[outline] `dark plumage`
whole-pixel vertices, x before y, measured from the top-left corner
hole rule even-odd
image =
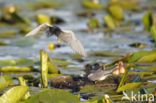
[[[49,37],[53,35],[54,35],[58,36],[62,31],[59,27],[55,26],[47,28],[49,29],[47,33],[48,38]]]
[[[47,35],[48,37],[54,35],[55,35],[60,39],[66,43],[68,45],[76,52],[83,56],[87,56],[85,51],[81,43],[77,38],[73,32],[68,30],[61,30],[59,27],[51,25],[47,23],[44,23],[40,25],[36,28],[27,34],[26,33],[26,37],[29,36],[37,35],[38,33],[42,31],[46,31],[48,28]]]

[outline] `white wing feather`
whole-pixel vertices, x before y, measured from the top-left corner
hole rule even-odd
[[[62,29],[63,33],[59,34],[58,38],[59,38],[72,48],[72,50],[73,50],[81,55],[86,57],[87,56],[85,51],[81,43],[77,38],[73,32],[71,31],[63,30]]]
[[[52,27],[53,26],[47,23],[44,23],[40,25],[36,28],[32,30],[32,31],[25,35],[25,37],[36,35],[40,32],[43,31],[45,31],[48,27]]]

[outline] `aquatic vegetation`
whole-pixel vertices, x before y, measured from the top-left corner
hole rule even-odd
[[[18,86],[14,87],[10,89],[6,92],[0,97],[0,102],[3,103],[15,103],[19,102],[28,91],[29,88],[26,86]],[[15,94],[17,95],[14,95]]]
[[[111,17],[112,16],[107,15],[103,18],[104,20],[104,21],[108,28],[112,30],[116,28],[115,20]]]
[[[49,102],[54,101],[58,103],[62,103],[62,102],[66,103],[75,102],[73,103],[78,103],[80,102],[78,98],[74,95],[73,94],[63,90],[55,89],[46,89],[33,96],[25,101],[19,103],[37,103],[44,102],[51,103]]]
[[[0,38],[14,38],[17,33],[18,32],[14,30],[10,30],[8,31],[0,31]]]
[[[3,6],[2,13],[2,17],[0,18],[0,22],[4,22],[8,24],[9,24],[24,23],[29,25],[29,23],[25,18],[21,17],[18,13],[19,10],[16,5],[8,5],[4,7]]]
[[[152,26],[151,29],[151,33],[153,38],[156,44],[156,25],[154,26]]]
[[[99,19],[93,18],[92,17],[89,21],[88,26],[90,29],[95,29],[100,27],[101,26],[98,20]]]
[[[8,82],[6,80],[3,76],[0,76],[0,85],[1,83],[0,88],[0,94],[1,92],[2,91],[8,86]]]
[[[47,23],[51,24],[51,22],[50,17],[44,14],[38,14],[37,17],[38,24]]]
[[[115,19],[120,20],[124,20],[124,13],[121,7],[117,5],[112,5],[108,7],[108,9],[110,13]]]
[[[133,1],[135,0],[130,1],[128,0],[120,1],[116,0],[118,1],[111,1],[110,0],[109,5],[117,5],[121,6],[124,10],[137,11],[139,11],[140,10],[139,3],[138,1]]]
[[[41,83],[42,88],[48,88],[48,82],[47,78],[48,72],[48,54],[42,50],[41,49],[40,54],[41,68],[41,81],[42,85]]]
[[[82,6],[89,9],[104,9],[104,5],[101,4],[97,4],[89,0],[82,0]]]
[[[154,43],[156,40],[156,16],[153,11],[155,8],[155,1],[146,1],[142,2],[133,0],[132,1],[124,0],[112,0],[107,3],[105,0],[86,0],[76,1],[72,0],[56,1],[51,0],[39,1],[20,1],[14,0],[15,3],[11,2],[14,5],[4,5],[9,4],[5,0],[0,3],[1,8],[0,11],[0,103],[53,103],[51,102],[60,103],[101,103],[140,102],[139,100],[143,100],[143,102],[154,102],[156,94],[156,82],[155,84],[156,76],[156,52]],[[72,30],[81,41],[86,49],[88,56],[84,57],[76,53],[72,53],[70,49],[62,42],[65,42],[78,52],[81,48],[79,46],[71,45],[76,43],[71,41],[78,41],[70,35],[64,35],[72,38],[66,40],[59,38],[48,38],[44,35],[40,35],[30,38],[24,38],[23,36],[28,33],[30,35],[33,28],[37,26],[38,24],[43,24],[41,29],[36,28],[38,34],[42,33],[42,29],[47,28],[52,29],[53,33],[57,33],[60,28],[67,30]],[[50,28],[52,24],[55,28]],[[50,24],[44,24],[45,22]]]

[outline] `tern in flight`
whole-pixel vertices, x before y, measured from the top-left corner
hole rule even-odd
[[[53,35],[57,36],[59,39],[63,41],[72,48],[72,50],[80,54],[81,55],[86,57],[87,56],[85,51],[84,48],[81,43],[77,38],[73,32],[68,30],[61,30],[59,27],[51,25],[48,23],[44,23],[38,26],[38,27],[34,29],[30,32],[28,34],[27,33],[25,37],[31,36],[39,34],[39,32],[44,31],[48,31],[46,32],[48,37],[52,36]]]

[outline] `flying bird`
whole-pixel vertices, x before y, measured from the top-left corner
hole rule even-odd
[[[48,37],[55,35],[56,36],[61,40],[63,41],[72,48],[72,50],[80,54],[81,55],[86,57],[87,56],[85,51],[84,48],[81,43],[77,38],[73,32],[68,30],[61,30],[59,27],[51,25],[48,23],[44,23],[40,25],[36,28],[27,34],[26,35],[25,37],[36,35],[40,32],[46,31]]]

